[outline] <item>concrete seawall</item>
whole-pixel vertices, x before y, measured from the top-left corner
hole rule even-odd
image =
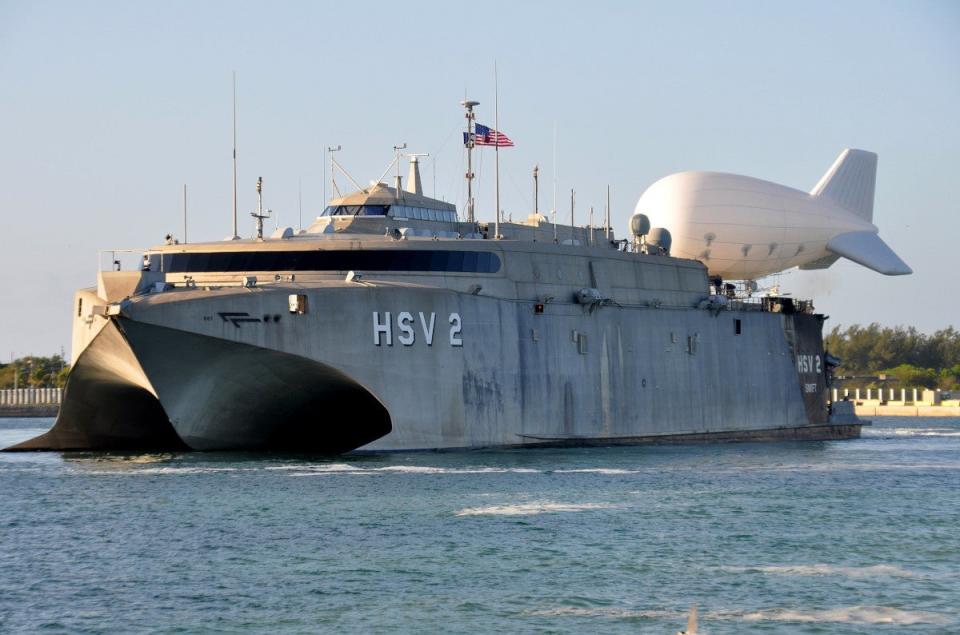
[[[897,416],[901,417],[908,416],[933,417],[960,417],[960,406],[940,405],[884,405],[856,404],[855,411],[858,416],[874,417],[879,416]]]
[[[846,401],[855,404],[855,411],[858,416],[874,417],[879,416],[901,416],[960,417],[960,400],[946,397],[956,397],[942,391],[922,388],[898,389],[884,389],[870,388],[842,389],[833,388],[832,393],[833,402]]]

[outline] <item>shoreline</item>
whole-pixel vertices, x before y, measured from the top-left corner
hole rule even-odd
[[[59,404],[40,404],[38,405],[8,406],[0,406],[0,419],[5,418],[43,418],[56,417],[59,408]]]
[[[960,406],[926,405],[870,405],[856,404],[855,409],[856,416],[881,417],[886,416],[909,417],[960,417]]]

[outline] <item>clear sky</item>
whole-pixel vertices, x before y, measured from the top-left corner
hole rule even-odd
[[[493,126],[494,59],[499,67],[500,126],[517,144],[501,153],[502,207],[520,218],[532,209],[531,168],[541,165],[541,209],[552,205],[554,127],[557,131],[558,208],[566,210],[570,187],[577,190],[578,209],[602,208],[605,185],[612,187],[614,225],[621,236],[638,197],[655,180],[672,172],[699,169],[738,172],[809,190],[845,146],[873,150],[880,156],[874,220],[883,237],[916,272],[912,277],[888,278],[844,261],[823,272],[790,272],[779,277],[782,290],[813,299],[833,325],[872,322],[915,325],[926,332],[957,323],[960,219],[960,2],[458,2],[0,2],[0,347],[0,356],[68,352],[73,289],[95,285],[98,249],[147,247],[181,231],[181,187],[188,184],[189,239],[218,240],[231,233],[231,73],[237,71],[241,234],[251,234],[256,176],[264,177],[265,203],[278,212],[281,226],[298,224],[298,182],[302,183],[303,218],[312,218],[323,206],[324,147],[342,144],[339,160],[362,184],[378,177],[392,158],[392,146],[405,142],[411,151],[432,153],[423,165],[424,188],[462,206],[465,196],[460,101],[466,95],[481,102],[477,121]],[[486,151],[479,168],[478,215],[493,216],[493,156]]]

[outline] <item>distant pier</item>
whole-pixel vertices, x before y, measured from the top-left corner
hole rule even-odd
[[[62,399],[63,388],[23,388],[21,389],[6,389],[0,390],[0,418],[41,417],[51,417],[56,416]]]

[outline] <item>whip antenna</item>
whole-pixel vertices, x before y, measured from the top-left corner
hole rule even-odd
[[[232,152],[233,172],[233,223],[232,240],[239,240],[238,229],[238,210],[237,175],[237,131],[236,118],[237,114],[236,97],[236,73],[234,70],[233,75],[232,122],[233,148]]]

